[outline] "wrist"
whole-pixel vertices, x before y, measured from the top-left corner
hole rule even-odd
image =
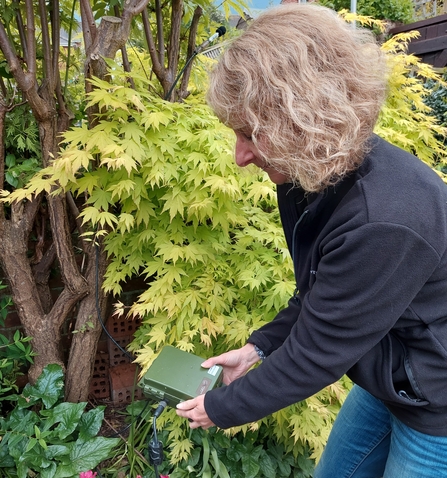
[[[245,359],[249,365],[250,366],[251,366],[258,362],[261,358],[260,354],[258,352],[259,349],[253,344],[251,343],[247,343],[243,348],[246,354]]]
[[[258,356],[262,363],[265,360],[266,356],[264,352],[256,345],[254,345],[254,349]]]

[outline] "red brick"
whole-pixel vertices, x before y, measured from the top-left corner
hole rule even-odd
[[[125,317],[121,317],[111,316],[107,321],[107,329],[112,336],[112,337],[116,338],[133,336],[133,335],[137,329],[141,324],[141,318],[130,319]]]
[[[99,399],[106,398],[110,398],[110,389],[109,378],[106,376],[102,377],[93,377],[90,383],[90,393],[94,398]]]
[[[139,400],[143,398],[143,394],[141,388],[136,385],[138,378],[138,372],[137,365],[133,363],[126,364],[121,364],[110,369],[109,374],[111,394],[111,399],[114,404],[130,403],[132,399]]]
[[[110,367],[114,367],[121,364],[129,363],[132,361],[130,353],[125,352],[127,345],[131,342],[132,338],[129,336],[127,337],[115,338],[113,342],[110,338],[108,342],[109,359]]]

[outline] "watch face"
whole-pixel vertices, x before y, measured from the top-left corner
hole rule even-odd
[[[259,357],[261,361],[264,361],[266,357],[263,351],[256,345],[255,344],[254,348]]]

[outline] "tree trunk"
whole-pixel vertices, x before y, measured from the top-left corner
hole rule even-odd
[[[57,327],[52,326],[43,310],[27,254],[28,250],[27,245],[28,240],[27,227],[19,221],[9,220],[11,221],[2,221],[0,228],[1,232],[0,251],[1,264],[11,287],[14,303],[26,334],[33,338],[33,349],[39,352],[34,359],[34,363],[29,372],[29,377],[32,382],[38,377],[43,367],[49,363],[56,363],[63,366],[62,353],[59,347],[60,341],[58,337],[60,333]]]
[[[84,298],[80,305],[75,326],[77,333],[73,336],[67,368],[65,391],[65,399],[70,402],[86,401],[88,397],[90,381],[93,374],[97,345],[102,332],[102,325],[107,308],[107,296],[103,291],[101,286],[107,265],[105,254],[99,246],[92,245],[88,253],[89,259],[85,277],[88,283],[90,292],[88,296]],[[87,323],[93,323],[92,327]]]

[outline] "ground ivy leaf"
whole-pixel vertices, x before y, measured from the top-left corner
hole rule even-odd
[[[64,385],[63,380],[64,375],[61,366],[54,364],[50,364],[45,367],[34,386],[26,386],[23,392],[23,396],[27,398],[40,398],[47,409],[52,407],[59,399]]]
[[[69,457],[69,462],[60,465],[57,469],[54,478],[65,478],[75,476],[83,471],[95,468],[111,451],[119,442],[118,438],[95,437],[85,442],[79,440],[72,445]]]

